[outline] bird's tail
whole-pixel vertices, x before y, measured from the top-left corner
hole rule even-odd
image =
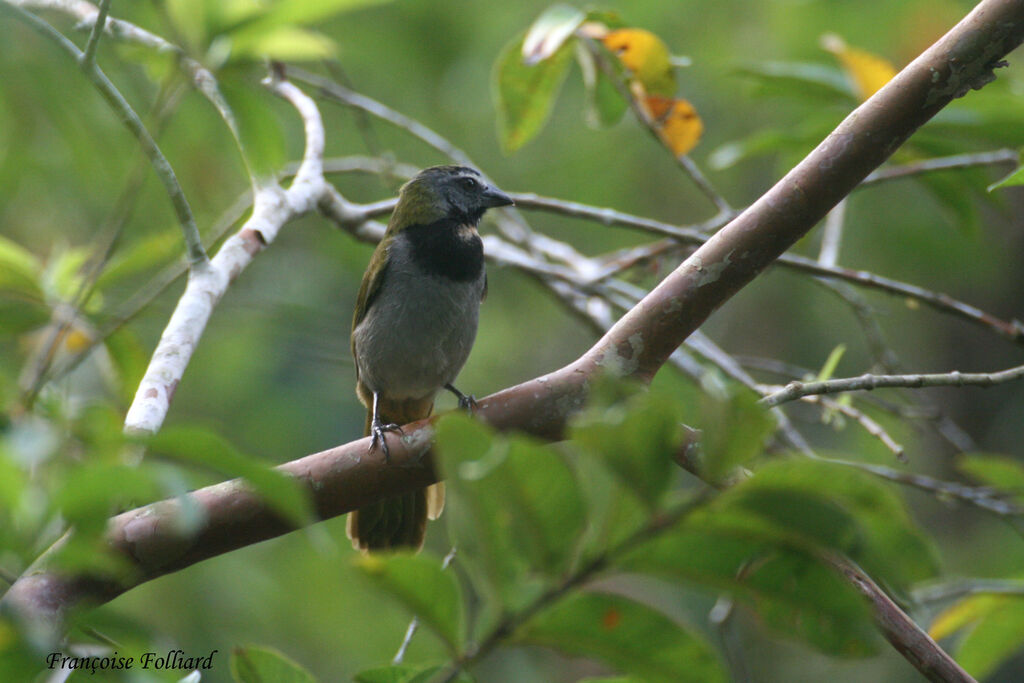
[[[347,520],[346,530],[354,548],[364,551],[377,551],[404,548],[420,549],[423,545],[427,519],[437,519],[443,510],[445,498],[444,482],[439,482],[426,488],[404,494],[366,506],[350,513]],[[379,417],[384,424],[392,423],[403,424],[429,416],[432,411],[433,399],[420,400],[391,401],[381,398],[378,405]],[[368,410],[364,435],[371,434],[372,412]]]

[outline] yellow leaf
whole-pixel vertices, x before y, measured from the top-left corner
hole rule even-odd
[[[933,621],[928,631],[929,635],[936,640],[947,637],[980,619],[994,607],[998,600],[997,596],[989,595],[972,596],[953,604],[938,615]]]
[[[878,55],[856,48],[848,46],[842,38],[835,34],[824,34],[821,39],[822,47],[836,56],[847,76],[852,82],[859,98],[863,101],[867,99],[894,77],[897,72],[896,68],[886,59]]]
[[[643,100],[643,105],[663,142],[677,157],[686,154],[695,147],[703,131],[703,123],[692,104],[684,99],[652,95]]]
[[[603,36],[602,41],[608,50],[615,54],[636,80],[642,84],[646,92],[651,94],[669,96],[674,94],[676,85],[669,48],[659,37],[649,31],[636,28],[625,28],[612,31]]]

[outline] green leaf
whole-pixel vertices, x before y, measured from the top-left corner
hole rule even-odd
[[[231,42],[231,61],[241,60],[262,59],[301,61],[331,59],[337,56],[337,45],[332,39],[321,33],[291,25],[271,26],[261,22],[258,26],[260,30],[252,27],[245,31],[233,35]]]
[[[993,598],[989,601],[989,607],[977,623],[967,634],[957,649],[956,659],[971,675],[980,680],[995,671],[997,667],[1024,647],[1024,598],[1017,596],[977,596]]]
[[[672,459],[682,443],[684,435],[680,409],[669,396],[654,391],[639,393],[626,401],[614,403],[606,407],[594,404],[575,419],[570,429],[571,439],[588,454],[595,454],[622,483],[652,509],[656,508],[671,483],[675,466]]]
[[[74,530],[62,539],[50,559],[54,566],[69,572],[104,573],[119,576],[132,570],[123,557],[109,552],[103,539],[109,517],[121,510],[137,506],[162,497],[162,492],[153,469],[144,465],[136,466],[100,461],[90,461],[67,469],[63,480],[55,489],[50,500],[50,507],[61,514],[63,521]]]
[[[355,675],[354,679],[356,683],[428,683],[446,668],[442,666],[418,667],[404,665],[393,665],[364,671]],[[469,676],[461,672],[456,678],[452,679],[455,683],[471,683]]]
[[[198,464],[227,476],[241,477],[276,511],[297,526],[306,526],[314,521],[313,509],[308,493],[299,481],[255,459],[242,454],[223,438],[211,430],[193,426],[187,426],[166,428],[156,435],[146,440],[147,446],[155,452],[182,462]]]
[[[388,555],[375,554],[360,556],[356,562],[357,566],[379,588],[393,597],[440,637],[454,654],[461,652],[464,635],[463,615],[464,611],[462,593],[453,572],[444,570],[438,560],[425,555],[399,554]]]
[[[1001,180],[987,187],[989,191],[1006,187],[1024,185],[1024,167],[1020,167]]]
[[[586,15],[576,7],[564,4],[555,4],[546,9],[533,23],[527,31],[522,43],[522,63],[527,66],[532,66],[554,55],[566,42],[585,19]]]
[[[623,561],[622,569],[652,574],[672,580],[690,582],[707,587],[714,592],[727,591],[742,604],[747,605],[772,630],[807,643],[818,650],[836,656],[865,656],[877,651],[878,638],[866,605],[859,594],[832,571],[800,551],[775,547],[770,543],[729,528],[706,528],[701,520],[689,520],[680,526],[631,552]]]
[[[30,252],[11,240],[0,236],[0,335],[17,335],[34,329],[46,323],[50,318],[50,312],[46,304],[41,278],[42,265]]]
[[[166,6],[168,15],[174,25],[177,34],[182,36],[187,44],[194,49],[200,50],[204,48],[208,33],[208,29],[212,23],[211,11],[210,7],[212,3],[207,0],[167,0]]]
[[[618,123],[628,109],[628,103],[618,91],[610,78],[598,67],[590,50],[581,45],[577,45],[576,57],[581,69],[586,95],[585,120],[590,127],[597,128],[606,128]],[[625,83],[626,78],[622,71],[621,62],[617,59],[609,59],[609,64],[618,72]]]
[[[270,94],[264,90],[256,91],[253,86],[239,77],[235,78],[225,73],[220,80],[221,92],[233,112],[238,128],[240,141],[251,166],[251,172],[260,177],[268,177],[278,172],[285,163],[285,143],[283,131],[269,104]]]
[[[836,369],[846,350],[845,344],[838,344],[831,352],[816,377],[816,381],[827,381],[833,377]]]
[[[54,492],[51,502],[69,524],[76,527],[76,532],[84,530],[100,530],[105,527],[109,515],[126,506],[143,504],[160,497],[161,492],[154,478],[152,471],[144,467],[110,463],[100,461],[85,463],[67,470],[67,477]]]
[[[481,590],[489,592],[484,604],[496,610],[506,605],[522,604],[526,598],[521,595],[520,588],[528,569],[527,560],[519,550],[511,528],[514,512],[488,492],[489,476],[502,464],[508,452],[505,446],[488,427],[461,414],[454,413],[442,417],[437,424],[435,453],[438,467],[446,482],[447,497],[445,518],[454,544],[458,547],[460,559],[477,581]]]
[[[887,581],[892,588],[905,589],[912,583],[934,576],[938,569],[935,550],[913,523],[902,500],[888,486],[865,473],[839,465],[793,458],[771,462],[759,468],[752,477],[722,494],[709,508],[706,514],[695,515],[711,528],[729,528],[782,546],[803,549],[819,548],[849,555],[877,579]]]
[[[549,117],[553,107],[554,99],[565,80],[573,51],[571,45],[565,43],[551,56],[532,66],[524,65],[522,57],[523,38],[520,36],[506,45],[496,61],[492,78],[494,99],[497,107],[499,140],[505,153],[510,154],[520,148],[537,134]]]
[[[385,4],[393,0],[280,0],[272,5],[267,15],[267,20],[275,23],[308,24],[317,23],[339,14],[367,7]]]
[[[40,287],[39,281],[42,265],[33,254],[14,241],[0,235],[0,287],[28,291],[37,291]]]
[[[120,285],[134,277],[151,274],[154,270],[167,265],[177,258],[181,258],[184,252],[184,247],[179,226],[174,226],[134,242],[129,246],[119,251],[105,268],[96,281],[97,287],[102,290],[112,286]]]
[[[634,495],[625,490],[623,484],[596,459],[591,457],[581,457],[575,462],[578,484],[588,504],[587,527],[583,543],[583,556],[593,557],[624,540],[640,529],[649,519],[649,509]]]
[[[844,73],[839,68],[813,63],[761,61],[743,66],[737,70],[737,74],[748,78],[758,85],[757,97],[784,96],[806,101],[825,101],[845,106],[856,105],[857,99]]]
[[[276,650],[269,648],[250,645],[233,649],[230,660],[230,668],[233,679],[238,683],[316,683],[316,679],[300,665]]]
[[[125,405],[129,405],[148,365],[149,355],[132,329],[127,327],[123,327],[106,338],[104,344],[116,370],[117,378],[117,387],[120,397]]]
[[[18,466],[7,450],[6,440],[0,442],[0,511],[11,511],[17,508],[28,485],[28,479],[24,470]]]
[[[948,606],[933,619],[928,631],[929,635],[936,640],[944,639],[978,622],[999,604],[1000,596],[991,594],[977,594],[971,595]]]
[[[664,682],[669,683],[713,683],[727,680],[726,674],[715,652],[701,638],[652,608],[622,596],[599,593],[575,593],[545,610],[518,630],[513,637],[516,642],[550,647],[571,655],[593,657],[604,661],[619,671],[638,676],[650,683]]]
[[[493,548],[511,548],[528,561],[531,569],[560,575],[568,566],[585,524],[585,506],[572,471],[557,451],[520,436],[480,436],[480,424],[461,413],[444,417],[438,429],[438,450],[443,468],[454,496],[463,498],[468,506],[489,518],[487,532],[503,538]]]
[[[738,385],[729,384],[721,397],[708,392],[701,395],[699,424],[701,431],[699,463],[702,475],[712,482],[725,481],[736,472],[737,468],[748,464],[764,452],[765,443],[775,428],[775,423],[768,411],[758,403],[758,395]]]
[[[956,462],[957,468],[972,478],[984,484],[1009,493],[1019,501],[1024,501],[1024,464],[1012,457],[993,454],[965,454],[958,457]]]
[[[81,287],[83,278],[83,269],[91,254],[88,249],[81,247],[60,249],[48,265],[46,276],[47,280],[50,284],[50,290],[63,300],[72,300],[78,293]]]

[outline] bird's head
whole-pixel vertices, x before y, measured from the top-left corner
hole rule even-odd
[[[446,165],[425,168],[402,187],[391,225],[401,229],[418,224],[422,225],[448,220],[464,225],[475,226],[488,208],[512,205],[513,201],[509,196],[485,180],[477,170],[463,166]]]

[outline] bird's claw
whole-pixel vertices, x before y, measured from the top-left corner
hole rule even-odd
[[[389,461],[390,452],[385,437],[385,433],[390,432],[397,432],[404,437],[405,434],[400,425],[393,423],[386,424],[375,420],[371,426],[371,441],[367,451],[372,451],[379,445],[384,454],[385,462]]]
[[[477,407],[477,402],[474,396],[470,394],[464,394],[450,383],[446,383],[443,387],[452,393],[457,397],[459,408],[473,414]]]

